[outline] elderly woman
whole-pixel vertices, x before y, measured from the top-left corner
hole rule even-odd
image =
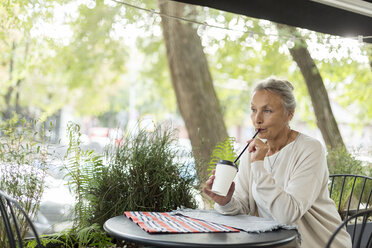
[[[210,190],[214,179],[214,173],[207,181],[203,191],[216,202],[215,209],[222,214],[234,215],[243,213],[273,219],[283,224],[296,225],[302,237],[301,247],[324,247],[332,234],[341,223],[341,219],[336,209],[334,202],[330,199],[327,185],[329,173],[327,167],[325,150],[319,141],[306,135],[291,129],[289,123],[293,117],[296,104],[293,93],[293,86],[290,82],[273,78],[268,78],[260,83],[254,90],[251,102],[251,119],[256,129],[261,129],[258,135],[259,139],[249,140],[248,152],[242,156],[238,173],[226,197],[218,195]],[[350,235],[343,229],[337,236],[334,243],[334,247],[351,247]]]

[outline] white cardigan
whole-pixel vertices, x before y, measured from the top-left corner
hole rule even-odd
[[[324,247],[335,230],[341,223],[341,219],[336,209],[334,202],[330,199],[327,185],[329,174],[326,159],[325,150],[319,141],[304,134],[299,133],[296,139],[284,147],[277,153],[268,157],[263,161],[250,162],[250,156],[247,151],[241,158],[238,174],[235,179],[236,186],[232,200],[223,207],[215,203],[215,209],[222,214],[234,215],[239,214],[248,214],[273,219],[283,224],[296,225],[301,235],[301,248],[309,248]],[[351,238],[344,228],[336,237],[331,247],[351,247]]]

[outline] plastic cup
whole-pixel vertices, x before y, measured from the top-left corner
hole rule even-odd
[[[236,165],[233,162],[225,160],[219,160],[216,165],[215,178],[212,186],[212,190],[211,191],[217,194],[222,196],[226,196],[231,185],[237,173],[238,169]]]

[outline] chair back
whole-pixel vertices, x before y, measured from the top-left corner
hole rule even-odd
[[[330,248],[333,241],[341,229],[345,227],[346,226],[348,222],[362,218],[362,222],[358,224],[360,228],[359,232],[355,233],[352,236],[352,240],[353,248],[368,247],[372,247],[372,230],[367,228],[366,227],[366,223],[368,222],[368,218],[372,215],[372,209],[368,209],[370,210],[363,210],[351,216],[344,220],[340,226],[335,230],[328,242],[326,248]],[[362,244],[362,240],[366,240],[366,244]],[[357,225],[354,225],[354,230],[357,229]]]
[[[7,242],[10,248],[15,248],[17,247],[24,248],[23,241],[20,226],[20,219],[25,219],[32,231],[35,237],[37,243],[37,247],[42,247],[40,240],[35,227],[27,214],[24,210],[19,204],[18,202],[9,196],[4,192],[0,190],[0,213],[1,217],[0,221],[1,225],[0,224],[0,229],[5,229],[6,237],[8,242]]]
[[[343,221],[348,218],[348,217],[357,213],[361,210],[366,210],[372,207],[372,178],[367,176],[346,174],[336,174],[329,176],[330,180],[330,185],[329,190],[330,196],[335,202],[338,207],[338,211]]]

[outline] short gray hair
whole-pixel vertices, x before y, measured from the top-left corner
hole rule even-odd
[[[286,80],[278,79],[274,77],[268,77],[270,78],[265,79],[258,83],[253,92],[256,92],[262,90],[267,90],[279,95],[282,100],[284,106],[286,110],[290,111],[294,111],[296,107],[296,101],[293,92],[294,88],[293,84]]]

